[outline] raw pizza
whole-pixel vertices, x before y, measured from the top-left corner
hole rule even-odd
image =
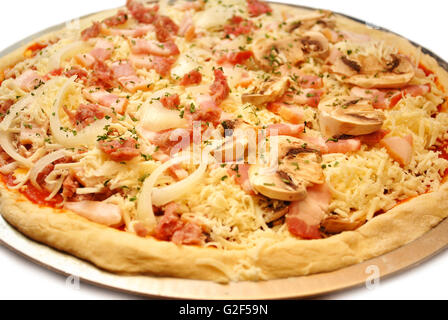
[[[327,11],[312,11],[253,0],[146,2],[128,0],[126,6],[67,24],[63,29],[42,37],[0,60],[0,133],[1,213],[9,223],[31,238],[116,273],[145,274],[217,281],[267,280],[331,271],[374,258],[415,240],[440,223],[448,214],[448,194],[444,179],[447,172],[448,118],[446,103],[447,73],[430,57],[401,37],[373,29]]]

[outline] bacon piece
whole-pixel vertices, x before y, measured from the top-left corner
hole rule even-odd
[[[88,68],[92,67],[95,63],[96,60],[95,59],[92,55],[88,53],[83,53],[85,54],[79,54],[75,56],[76,61],[81,65],[84,67]]]
[[[223,64],[228,63],[232,65],[243,64],[254,55],[252,51],[240,51],[238,52],[232,52],[227,54],[223,56],[218,59],[218,63],[222,65]]]
[[[207,96],[199,96],[197,99],[198,105],[199,103],[200,108],[194,112],[192,118],[196,121],[200,121],[211,122],[215,124],[219,124],[222,113],[222,110],[216,102],[213,97]]]
[[[263,14],[269,13],[273,12],[272,11],[271,7],[267,3],[257,0],[247,0],[248,8],[249,15],[252,17],[257,17]]]
[[[130,60],[134,67],[138,68],[153,69],[162,76],[168,76],[171,70],[172,66],[175,62],[175,59],[166,57],[162,57],[145,55],[131,55]]]
[[[192,130],[182,129],[176,129],[172,130],[166,130],[159,132],[142,131],[144,135],[152,144],[159,147],[164,153],[170,153],[171,149],[175,147],[180,151],[190,146],[191,142]],[[163,157],[160,161],[164,161]]]
[[[129,138],[125,139],[121,138],[119,140],[101,141],[99,142],[99,146],[101,150],[105,153],[113,160],[118,162],[129,161],[136,157],[140,155],[138,148],[138,142],[133,138]]]
[[[80,183],[71,175],[69,175],[64,181],[62,187],[62,195],[64,198],[65,199],[72,199],[75,194],[77,189],[80,188]]]
[[[249,178],[249,173],[250,165],[248,164],[239,164],[233,166],[228,170],[229,174],[235,178],[235,182],[240,185],[245,192],[250,195],[254,195],[256,194],[251,185]]]
[[[86,41],[92,38],[95,38],[99,36],[101,32],[101,24],[98,22],[93,22],[92,26],[86,29],[81,32],[81,39],[84,41]]]
[[[149,24],[153,23],[157,16],[157,14],[159,7],[157,4],[152,7],[148,8],[146,7],[141,3],[137,1],[133,0],[127,0],[127,4],[126,5],[128,9],[136,20],[141,23]]]
[[[356,139],[358,139],[362,142],[361,143],[369,146],[372,147],[378,144],[386,136],[391,132],[388,130],[380,130],[371,134],[367,135],[358,136]]]
[[[188,177],[189,173],[178,164],[174,164],[176,165],[171,166],[168,170],[173,177],[178,180],[180,180],[184,179]],[[152,155],[154,160],[160,161],[164,163],[170,160],[171,158],[166,154],[159,150]]]
[[[6,100],[0,100],[0,122],[5,117],[8,111],[11,107],[15,103],[14,100],[8,99]]]
[[[281,102],[283,102],[291,104],[304,105],[316,108],[319,104],[321,97],[324,93],[323,90],[315,89],[304,89],[297,93],[295,92],[289,91],[282,97]]]
[[[115,95],[103,90],[99,90],[95,88],[87,88],[82,91],[87,100],[101,105],[106,107],[110,107],[112,110],[121,114],[124,114],[128,102],[127,99],[119,97],[120,96]]]
[[[130,41],[131,47],[131,51],[135,54],[150,54],[158,56],[166,57],[177,56],[180,52],[174,41],[171,40],[166,42],[159,42],[151,40],[139,39],[134,39]]]
[[[127,22],[128,18],[128,14],[124,11],[123,10],[119,10],[117,14],[104,20],[103,23],[109,27],[111,27],[121,25]]]
[[[288,136],[300,138],[303,134],[305,128],[304,124],[295,125],[291,124],[272,124],[267,127],[266,131],[266,135],[269,136],[274,136],[278,135],[283,136]]]
[[[320,229],[320,225],[329,209],[329,207],[332,197],[330,190],[326,184],[321,185],[316,185],[307,189],[307,196],[305,200],[297,202],[293,202],[290,207],[288,215],[286,217],[286,223],[291,234],[302,239],[321,239]]]
[[[103,119],[106,115],[106,113],[100,106],[92,104],[81,104],[77,110],[74,114],[70,111],[64,106],[64,110],[68,116],[70,120],[77,128],[82,129],[86,127],[91,124],[97,120]]]
[[[327,144],[328,149],[328,153],[332,154],[333,153],[344,153],[342,154],[359,151],[361,148],[361,141],[357,139],[347,139],[345,140],[340,140],[336,142],[334,141],[328,141]]]
[[[197,85],[201,83],[202,81],[202,74],[196,69],[195,69],[191,71],[183,77],[180,83],[180,85],[184,86]]]
[[[18,86],[22,89],[26,91],[31,91],[36,89],[41,85],[44,83],[44,79],[37,72],[33,70],[28,70],[23,73],[23,74],[18,77],[17,76],[16,82]]]
[[[171,239],[172,242],[178,245],[204,245],[206,237],[204,235],[201,227],[193,223],[187,223],[179,230],[175,231]]]
[[[391,157],[396,161],[402,166],[408,166],[412,160],[413,152],[413,143],[412,136],[408,136],[404,138],[398,137],[386,137],[381,141],[381,145],[385,147]]]
[[[272,112],[282,117],[284,120],[289,122],[293,124],[298,124],[302,123],[304,119],[304,115],[303,111],[298,108],[297,106],[284,104],[285,103],[274,102],[268,104],[267,109]]]
[[[180,104],[180,98],[178,94],[174,94],[170,95],[166,95],[162,97],[161,97],[160,101],[166,109],[177,109]]]
[[[255,24],[251,21],[243,18],[239,16],[233,16],[230,20],[228,25],[224,26],[224,31],[226,35],[227,36],[232,34],[233,35],[238,36],[244,34],[250,34]]]
[[[159,220],[154,233],[154,237],[163,241],[171,241],[179,245],[183,244],[186,245],[202,245],[205,241],[205,236],[200,227],[193,223],[184,223],[177,214],[178,208],[178,204],[171,203],[164,207],[164,216]]]
[[[134,92],[138,90],[147,89],[150,87],[151,83],[137,76],[137,75],[134,69],[128,61],[119,61],[112,64],[111,68],[113,72],[115,79],[125,88],[130,92]]]
[[[88,85],[93,86],[97,86],[101,87],[106,90],[111,89],[117,86],[116,82],[113,75],[113,71],[102,61],[96,61],[93,66],[93,70],[88,80]]]
[[[74,66],[70,69],[64,72],[64,76],[68,77],[69,78],[76,75],[78,80],[85,81],[88,75],[87,71],[84,70],[75,66]]]
[[[219,105],[229,96],[230,90],[229,85],[228,87],[227,79],[221,69],[215,69],[214,72],[215,77],[215,81],[214,82],[210,88],[210,92],[211,96],[217,105]]]
[[[110,58],[112,54],[114,48],[113,44],[108,41],[103,39],[99,39],[96,44],[94,48],[90,53],[90,54],[95,60],[100,61],[104,61]]]

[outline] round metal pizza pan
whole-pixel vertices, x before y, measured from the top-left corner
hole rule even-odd
[[[245,282],[221,284],[205,281],[165,278],[146,276],[128,276],[113,274],[99,269],[89,263],[36,242],[23,235],[11,226],[0,216],[0,244],[18,253],[37,264],[64,275],[78,277],[82,281],[92,284],[132,294],[155,298],[190,299],[223,299],[240,300],[305,298],[317,296],[371,283],[374,272],[382,279],[420,264],[444,250],[448,245],[448,218],[420,238],[409,244],[377,258],[333,272],[317,274],[309,276],[257,282]],[[63,28],[66,24],[60,24],[30,36],[0,52],[0,57],[7,55],[25,44],[46,34]],[[448,71],[448,63],[432,52],[422,47],[422,51],[434,57],[443,68]],[[385,29],[346,15],[338,14],[375,29],[392,32]],[[290,5],[297,8],[314,10],[314,8],[295,5]],[[416,46],[421,46],[411,41]]]

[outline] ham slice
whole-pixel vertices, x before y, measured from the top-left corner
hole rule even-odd
[[[92,201],[82,201],[80,202],[69,202],[65,203],[64,207],[89,220],[100,224],[113,227],[117,227],[121,226],[122,222],[122,218],[121,209],[117,205],[100,202]]]
[[[332,196],[330,190],[326,184],[321,185],[317,185],[307,189],[307,196],[305,200],[297,202],[293,202],[290,207],[288,215],[286,217],[286,223],[291,234],[292,234],[303,239],[321,239],[320,229],[320,225],[328,211]]]
[[[37,72],[33,70],[27,70],[22,74],[15,80],[18,86],[25,91],[31,91],[37,89],[40,85],[44,83],[44,79]]]
[[[124,114],[128,103],[127,99],[118,96],[110,93],[104,90],[99,90],[96,88],[87,88],[82,91],[86,99],[94,103],[97,103],[106,107],[110,107],[114,111],[120,114]]]
[[[396,161],[402,166],[407,166],[411,163],[413,155],[413,141],[412,136],[408,136],[404,138],[393,136],[384,138],[381,142],[381,145],[385,147],[391,157]]]

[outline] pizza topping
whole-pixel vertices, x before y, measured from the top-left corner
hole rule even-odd
[[[180,83],[180,85],[184,86],[197,85],[201,83],[202,81],[202,74],[197,70],[195,69],[189,72],[190,73],[185,74]]]
[[[272,10],[269,5],[265,2],[258,0],[247,0],[248,10],[250,16],[253,17],[257,17],[263,14],[271,13],[273,11]]]
[[[304,34],[300,39],[302,46],[302,50],[306,55],[311,56],[324,57],[328,53],[329,49],[329,43],[326,37],[322,33],[313,31],[309,31]]]
[[[215,69],[214,72],[215,79],[213,83],[210,87],[210,94],[214,102],[218,105],[219,105],[229,96],[230,90],[226,77],[221,69]]]
[[[409,165],[412,160],[414,152],[413,147],[413,140],[412,136],[408,136],[404,138],[393,136],[389,136],[381,140],[381,145],[385,147],[392,158],[396,161],[402,166],[405,167]]]
[[[73,125],[77,127],[78,129],[82,129],[88,126],[93,123],[97,120],[103,119],[107,114],[111,114],[111,112],[106,112],[108,111],[98,105],[90,104],[81,104],[76,111],[76,113],[74,113],[65,107],[64,110],[68,116]]]
[[[286,223],[291,234],[302,239],[321,239],[320,227],[328,212],[332,196],[331,192],[326,184],[321,184],[308,188],[306,198],[301,201],[293,202],[289,208],[289,212],[286,217]]]
[[[16,79],[17,85],[22,89],[26,91],[32,91],[44,84],[44,79],[36,72],[32,70],[27,70],[21,75]]]
[[[322,102],[319,106],[319,118],[320,128],[322,132],[326,137],[331,138],[346,135],[357,136],[370,134],[381,129],[385,119],[384,114],[380,111],[373,108],[371,101],[360,98],[345,98],[341,97]]]
[[[151,7],[145,7],[141,2],[134,0],[127,0],[126,4],[127,8],[135,19],[139,22],[149,24],[153,23],[156,18],[156,15],[159,9],[159,7],[157,4]]]
[[[258,65],[262,68],[267,71],[275,70],[281,66],[287,64],[293,66],[306,59],[302,50],[302,46],[299,38],[288,38],[279,40],[275,40],[263,38],[259,38],[254,44],[254,57]]]
[[[245,19],[239,16],[234,16],[229,20],[229,24],[224,26],[224,32],[226,36],[231,35],[237,36],[242,35],[246,35],[251,33],[253,28],[254,28],[254,23],[250,20]]]
[[[104,20],[103,23],[109,27],[119,26],[120,25],[125,24],[128,20],[128,15],[125,11],[121,10],[119,10],[117,14]]]
[[[74,212],[79,215],[93,222],[112,227],[120,227],[123,222],[121,209],[117,205],[108,203],[92,201],[82,201],[78,202],[67,202],[64,204],[64,208]]]
[[[120,162],[124,162],[129,161],[140,155],[139,146],[137,141],[133,138],[126,138],[120,137],[117,139],[112,139],[100,140],[99,145],[100,149],[109,156],[109,158],[115,161]]]
[[[321,160],[320,152],[311,145],[302,140],[283,136],[278,136],[278,169],[264,165],[254,165],[250,168],[249,175],[251,184],[255,191],[269,198],[284,201],[296,201],[303,200],[306,196],[306,190],[308,186],[315,183],[320,184],[324,182],[323,172],[320,164]],[[271,142],[271,149],[273,147]]]
[[[171,40],[164,42],[159,42],[150,40],[140,39],[134,39],[130,41],[131,49],[134,54],[150,54],[158,56],[167,57],[175,56],[180,53],[178,48],[175,43]]]
[[[290,81],[288,77],[278,78],[273,78],[266,82],[264,82],[260,88],[255,88],[253,93],[243,94],[242,99],[242,103],[250,103],[256,105],[262,105],[279,100],[285,93],[288,90]]]
[[[89,40],[89,39],[98,37],[100,35],[101,31],[101,24],[98,22],[94,22],[91,27],[88,28],[82,31],[81,36],[82,40],[85,41]]]

